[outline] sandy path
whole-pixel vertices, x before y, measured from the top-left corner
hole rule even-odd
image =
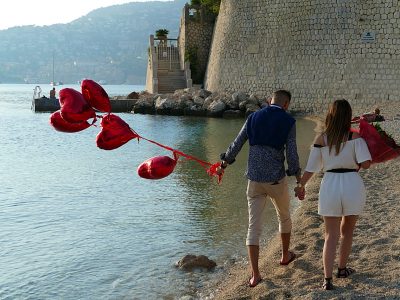
[[[222,280],[215,286],[209,286],[203,290],[201,298],[207,299],[400,299],[400,158],[386,163],[377,164],[361,173],[367,188],[367,203],[366,208],[356,227],[352,254],[348,265],[356,269],[356,273],[345,279],[334,279],[335,291],[325,291],[321,289],[323,274],[322,260],[323,234],[324,227],[321,217],[317,214],[318,190],[322,174],[316,174],[307,186],[307,197],[296,211],[294,217],[291,248],[296,252],[297,258],[293,263],[285,267],[279,265],[280,253],[280,243],[277,235],[273,238],[262,248],[260,258],[260,267],[264,280],[255,288],[246,287],[250,272],[249,265],[238,264],[227,270]],[[382,123],[385,130],[393,135],[400,142],[400,115],[394,113],[400,111],[397,103],[388,114],[387,121]]]

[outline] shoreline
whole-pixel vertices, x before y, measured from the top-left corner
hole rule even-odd
[[[323,276],[322,252],[324,241],[324,232],[323,219],[317,214],[319,186],[323,173],[315,174],[307,185],[307,195],[293,214],[293,228],[290,249],[296,253],[297,257],[289,266],[279,266],[280,252],[280,239],[277,233],[265,245],[261,245],[260,252],[260,269],[264,280],[255,288],[248,288],[247,283],[250,273],[250,265],[237,264],[224,270],[223,274],[218,276],[219,280],[202,288],[199,294],[201,299],[366,299],[400,299],[400,226],[400,203],[400,158],[388,162],[375,164],[369,170],[362,170],[361,174],[367,190],[367,200],[365,209],[358,222],[354,234],[353,249],[349,259],[349,265],[357,271],[347,279],[334,279],[335,290],[325,291],[321,288]],[[386,121],[381,123],[384,130],[393,135],[396,141],[400,141],[400,103],[394,103],[389,107],[383,107]],[[309,115],[304,117],[316,123],[316,132],[321,127],[322,123],[321,117]],[[337,258],[335,268],[337,268]]]

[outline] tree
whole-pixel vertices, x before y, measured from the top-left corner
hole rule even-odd
[[[207,9],[215,14],[218,14],[219,12],[220,4],[221,0],[191,0],[191,5],[199,5],[206,8]]]

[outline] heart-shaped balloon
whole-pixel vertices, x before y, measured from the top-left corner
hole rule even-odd
[[[101,123],[101,132],[97,135],[96,139],[96,143],[99,148],[106,150],[112,150],[117,148],[123,145],[132,139],[139,137],[129,126],[126,122],[116,115],[112,114],[108,114],[103,117]]]
[[[139,176],[146,179],[161,179],[169,175],[173,172],[175,167],[177,163],[177,159],[173,159],[168,156],[159,156],[148,159],[144,162],[138,167],[137,171]]]
[[[78,132],[83,130],[91,126],[87,121],[85,121],[78,123],[70,123],[63,119],[60,111],[55,111],[50,117],[49,123],[58,131],[70,133]]]
[[[81,93],[71,88],[65,88],[60,90],[59,95],[59,100],[61,108],[61,115],[64,120],[71,123],[80,123],[86,121],[91,118],[96,119],[96,114],[94,110],[83,97]]]
[[[108,94],[106,92],[99,84],[94,81],[89,79],[86,79],[82,81],[81,86],[82,93],[85,100],[95,109],[102,112],[110,113],[111,111],[111,106]]]

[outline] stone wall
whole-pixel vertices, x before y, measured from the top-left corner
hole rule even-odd
[[[179,36],[179,43],[181,58],[181,66],[184,66],[185,57],[185,53],[190,52],[197,57],[197,64],[191,65],[192,73],[192,78],[195,83],[202,83],[207,66],[212,39],[214,24],[214,17],[208,14],[203,10],[199,8],[195,11],[190,5],[186,4],[182,12]]]
[[[325,111],[329,102],[337,98],[345,98],[358,107],[371,107],[376,103],[383,104],[388,101],[400,101],[400,0],[311,0],[307,1],[293,0],[282,1],[274,0],[222,0],[220,12],[215,30],[206,78],[205,88],[211,91],[240,91],[268,95],[274,90],[284,88],[291,91],[293,95],[292,108],[308,112]]]

